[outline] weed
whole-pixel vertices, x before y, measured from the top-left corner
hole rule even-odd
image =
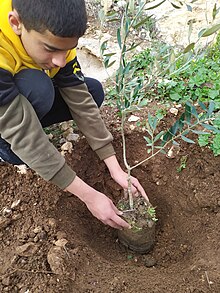
[[[182,170],[186,168],[187,158],[187,154],[186,156],[182,156],[180,160],[180,165],[177,169],[177,172],[181,172]]]

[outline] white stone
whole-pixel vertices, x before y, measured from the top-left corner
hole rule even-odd
[[[129,122],[137,122],[140,118],[140,117],[133,115],[131,115],[128,119]]]

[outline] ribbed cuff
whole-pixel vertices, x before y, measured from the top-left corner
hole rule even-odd
[[[69,186],[72,181],[73,181],[76,176],[76,173],[65,163],[62,168],[58,171],[50,181],[51,182],[56,185],[60,188],[64,190],[65,188]]]
[[[110,143],[101,148],[95,151],[101,160],[103,160],[111,156],[116,154],[116,153],[114,149],[112,144]]]

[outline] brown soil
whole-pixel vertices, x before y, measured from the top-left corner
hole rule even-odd
[[[109,227],[105,226],[93,217],[82,202],[50,184],[45,182],[30,170],[24,175],[18,173],[16,168],[2,164],[0,170],[0,292],[15,292],[82,293],[86,292],[103,293],[137,292],[164,293],[220,293],[220,231],[219,227],[220,215],[220,157],[214,158],[208,149],[202,150],[196,146],[182,144],[180,153],[171,160],[162,154],[134,170],[133,175],[139,179],[149,196],[151,202],[157,209],[156,243],[153,250],[147,255],[136,254],[122,246],[117,239],[117,232]],[[73,153],[67,157],[68,162],[87,183],[111,197],[116,204],[123,192],[111,179],[105,166],[88,147],[86,141],[82,138],[75,146]],[[127,145],[129,161],[132,165],[136,160],[144,158],[146,154],[146,150],[143,133],[133,132],[127,135]],[[121,143],[120,137],[117,131],[113,131],[115,147],[120,161],[122,156]],[[177,172],[182,156],[187,156],[187,167],[183,171]],[[149,265],[149,258],[153,258],[152,266]],[[18,206],[11,208],[12,203]]]

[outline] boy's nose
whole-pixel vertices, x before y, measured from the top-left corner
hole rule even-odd
[[[52,59],[53,66],[54,65],[58,67],[64,67],[66,64],[66,52],[57,52],[55,53]]]

